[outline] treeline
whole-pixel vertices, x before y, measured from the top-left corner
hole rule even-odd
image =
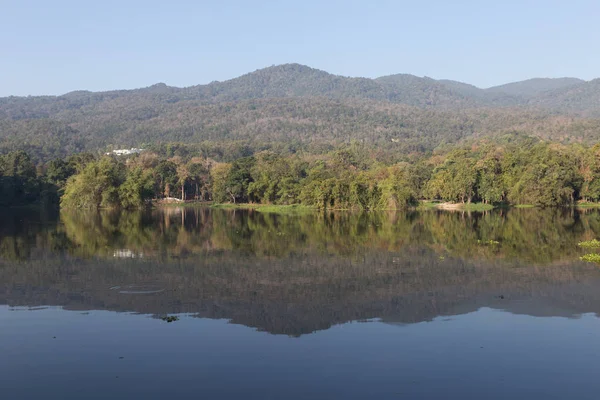
[[[52,161],[37,169],[25,153],[15,152],[2,157],[0,176],[2,180],[2,204],[19,204],[50,197],[54,193],[64,208],[140,208],[152,201],[167,198],[225,203],[297,204],[326,209],[401,209],[416,205],[419,199],[434,199],[459,203],[481,202],[489,204],[531,204],[541,206],[573,205],[578,201],[600,201],[600,145],[592,146],[551,144],[534,139],[522,138],[516,141],[504,143],[481,141],[471,145],[428,155],[415,155],[402,162],[392,162],[380,158],[378,152],[358,142],[318,155],[299,152],[292,153],[267,150],[246,154],[229,162],[218,161],[198,151],[196,147],[177,144],[161,146],[131,157],[97,156],[84,153]]]
[[[44,172],[36,168],[28,154],[22,151],[18,151],[3,155],[0,154],[0,206],[8,206],[25,205],[38,202],[54,203],[58,203],[58,187],[48,181]]]

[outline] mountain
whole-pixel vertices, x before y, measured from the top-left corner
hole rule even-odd
[[[546,92],[568,89],[586,83],[583,80],[575,78],[534,78],[523,81],[511,83],[493,87],[486,89],[487,92],[501,93],[526,98],[532,98]]]
[[[342,98],[355,97],[384,100],[385,96],[380,85],[370,79],[362,78],[351,78],[333,75],[323,71],[298,64],[286,64],[266,68],[223,82],[216,82],[206,85],[200,85],[187,89],[196,98],[214,102],[225,101],[233,101],[264,98],[301,97],[317,97],[321,96],[333,98]]]
[[[286,64],[266,68],[223,82],[214,82],[207,85],[200,85],[184,89],[186,98],[213,102],[236,101],[254,99],[300,97],[324,97],[332,99],[360,99],[385,101],[423,107],[453,108],[467,105],[474,106],[473,102],[460,93],[456,93],[432,79],[418,77],[411,75],[397,75],[375,79],[345,77],[335,75],[299,64]]]
[[[587,116],[596,117],[600,116],[600,79],[596,79],[591,81],[582,83],[545,92],[538,96],[530,99],[529,103],[537,107],[553,111],[557,113],[575,113]]]
[[[358,140],[397,153],[431,151],[439,146],[478,137],[517,133],[542,137],[550,140],[591,142],[600,139],[600,89],[600,80],[586,82],[572,78],[536,79],[483,89],[461,82],[400,74],[371,79],[340,76],[299,64],[285,64],[261,69],[230,80],[183,88],[172,87],[161,83],[142,89],[100,92],[76,91],[60,96],[0,97],[0,151],[27,149],[39,160],[85,150],[104,150],[109,146],[137,146],[159,142],[216,143],[246,142],[258,147],[293,144],[298,148],[324,149],[352,140]]]
[[[463,95],[468,97],[481,98],[486,96],[486,91],[475,86],[470,84],[452,80],[438,80],[437,82],[442,85],[443,85],[449,89],[462,94]]]
[[[459,93],[466,97],[470,98],[477,102],[478,105],[483,106],[501,107],[508,106],[515,106],[524,104],[525,100],[522,96],[500,91],[497,92],[485,90],[469,84],[461,82],[449,80],[439,80],[438,82],[456,93]]]
[[[547,101],[538,101],[537,97],[543,99],[550,95],[564,97],[565,111],[572,110],[569,97],[572,89],[585,85],[585,81],[574,78],[543,79],[539,78],[483,89],[465,83],[448,80],[438,80],[406,74],[390,75],[373,79],[338,76],[299,64],[284,64],[258,70],[227,81],[181,88],[171,87],[161,83],[142,89],[99,92],[78,91],[59,96],[40,96],[0,98],[0,118],[19,119],[52,117],[69,110],[93,108],[99,104],[113,101],[165,103],[176,103],[182,101],[194,101],[198,104],[232,102],[254,99],[289,98],[310,98],[321,97],[338,100],[355,99],[380,101],[403,104],[424,108],[457,109],[484,107],[524,106],[530,103],[543,106]],[[578,109],[591,109],[600,115],[600,106],[582,100]],[[562,103],[553,102],[547,106],[553,110],[560,109]]]

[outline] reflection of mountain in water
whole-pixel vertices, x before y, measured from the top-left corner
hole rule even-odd
[[[430,320],[436,316],[460,314],[472,311],[484,306],[533,315],[557,315],[571,317],[583,313],[600,311],[600,272],[593,267],[583,264],[568,265],[558,264],[539,268],[526,266],[508,267],[502,263],[467,262],[461,259],[441,259],[429,250],[410,248],[401,253],[373,252],[366,254],[360,260],[308,255],[283,259],[265,259],[224,254],[201,260],[184,260],[167,264],[137,260],[106,260],[81,261],[64,259],[7,265],[0,270],[0,302],[12,305],[59,305],[69,309],[103,309],[153,314],[192,313],[202,317],[222,318],[270,332],[296,335],[308,333],[348,321],[375,318],[396,322],[411,323]]]
[[[0,302],[12,305],[58,305],[70,309],[101,309],[156,314],[188,312],[202,317],[223,318],[273,333],[300,335],[349,321],[376,318],[392,323],[414,323],[489,307],[530,315],[574,317],[583,313],[600,312],[600,271],[594,265],[577,262],[577,241],[597,236],[598,213],[582,214],[556,211],[524,210],[476,215],[438,213],[282,216],[258,213],[202,210],[189,210],[185,212],[123,213],[61,215],[60,225],[50,219],[20,216],[19,221],[0,227]],[[115,252],[125,250],[144,257],[114,257]],[[500,245],[477,245],[477,240],[498,240]]]

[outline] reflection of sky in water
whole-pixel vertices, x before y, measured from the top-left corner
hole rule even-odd
[[[4,306],[0,310],[0,352],[0,386],[6,399],[51,398],[71,399],[256,398],[314,398],[523,399],[596,399],[600,384],[597,378],[597,365],[600,354],[600,319],[588,314],[576,319],[516,315],[484,308],[469,314],[397,327],[375,321],[339,325],[327,330],[297,338],[260,332],[224,321],[184,317],[171,324],[142,315],[94,311],[88,315],[54,308],[32,312],[15,312]]]

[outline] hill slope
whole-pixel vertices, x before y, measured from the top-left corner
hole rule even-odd
[[[526,98],[532,98],[546,92],[555,90],[568,89],[586,82],[576,78],[534,78],[528,80],[497,86],[486,89],[486,92],[502,93],[514,96],[518,96]]]
[[[600,117],[600,80],[585,82],[569,78],[552,80],[536,79],[489,89],[482,89],[460,82],[422,78],[405,74],[392,75],[375,79],[342,77],[298,64],[287,64],[262,69],[231,80],[184,88],[179,88],[158,84],[142,89],[99,92],[76,91],[60,96],[16,97],[0,98],[0,150],[25,149],[33,152],[38,160],[82,150],[103,150],[110,146],[137,146],[148,143],[177,141],[192,143],[204,141],[218,142],[245,141],[257,144],[294,143],[299,146],[329,146],[355,139],[396,152],[429,151],[441,145],[477,137],[518,132],[560,141],[592,141],[600,139],[599,122],[591,117]]]

